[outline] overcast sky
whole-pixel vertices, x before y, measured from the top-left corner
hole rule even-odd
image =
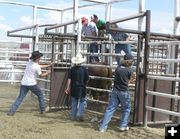
[[[32,8],[28,7],[14,5],[4,4],[0,3],[0,40],[8,40],[13,38],[7,38],[6,33],[7,31],[30,25],[32,24]],[[156,32],[167,33],[172,34],[173,30],[174,7],[174,1],[176,0],[145,0],[145,9],[147,10],[151,10],[151,31]],[[120,2],[112,5],[112,19],[116,19],[138,13],[139,0],[128,0],[130,1]],[[60,8],[71,7],[73,4],[73,0],[11,0],[18,2],[34,4],[51,7]],[[38,10],[37,12],[38,24],[41,24],[52,23],[52,24],[61,22],[60,21],[60,13],[58,12],[49,11],[45,10]],[[79,15],[77,16],[81,17],[83,16],[90,17],[93,13],[97,14],[100,18],[104,19],[105,17],[105,10],[104,6],[96,6],[92,7],[79,9]],[[126,28],[130,28],[137,29],[137,20],[132,20],[132,21],[121,24],[122,27]],[[72,15],[72,10],[67,12],[64,15],[64,21],[71,21],[73,16]],[[81,0],[79,0],[79,5],[81,5],[86,3],[88,3]]]

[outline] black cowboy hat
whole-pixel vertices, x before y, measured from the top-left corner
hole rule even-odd
[[[38,51],[33,51],[31,56],[30,59],[35,60],[43,56],[43,54]]]

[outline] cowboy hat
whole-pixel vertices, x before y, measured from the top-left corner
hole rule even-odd
[[[30,59],[34,60],[38,59],[44,55],[38,51],[33,51],[31,56]]]
[[[83,59],[82,54],[78,53],[80,54],[77,54],[75,58],[74,56],[71,60],[73,64],[80,64],[86,61],[86,58],[84,58]]]

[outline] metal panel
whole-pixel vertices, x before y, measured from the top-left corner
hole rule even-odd
[[[139,93],[137,93],[135,97],[137,98],[137,103],[135,105],[135,121],[136,123],[140,123],[143,122],[143,108],[144,104],[143,100],[144,94],[144,81],[142,78],[140,81],[140,89]],[[167,94],[171,94],[172,90],[172,81],[152,80],[148,80],[148,90],[162,92]],[[147,106],[157,107],[160,108],[168,110],[170,110],[171,102],[169,98],[160,97],[158,96],[154,97],[149,95],[148,98]],[[169,121],[169,115],[167,115],[160,113],[156,112],[148,111],[148,122],[152,122],[152,121],[156,122],[163,121]]]
[[[52,107],[59,108],[69,108],[70,104],[70,96],[66,95],[65,92],[68,76],[68,73],[69,69],[54,69],[52,70],[51,79],[51,85],[50,100],[49,104],[50,108],[54,108]]]

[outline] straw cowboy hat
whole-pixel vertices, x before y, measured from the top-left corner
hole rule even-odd
[[[78,53],[80,54],[77,54],[75,58],[74,56],[71,60],[73,64],[80,64],[86,61],[86,58],[84,58],[83,59],[82,54]]]
[[[31,56],[30,59],[34,60],[38,59],[44,55],[38,51],[33,51]]]

